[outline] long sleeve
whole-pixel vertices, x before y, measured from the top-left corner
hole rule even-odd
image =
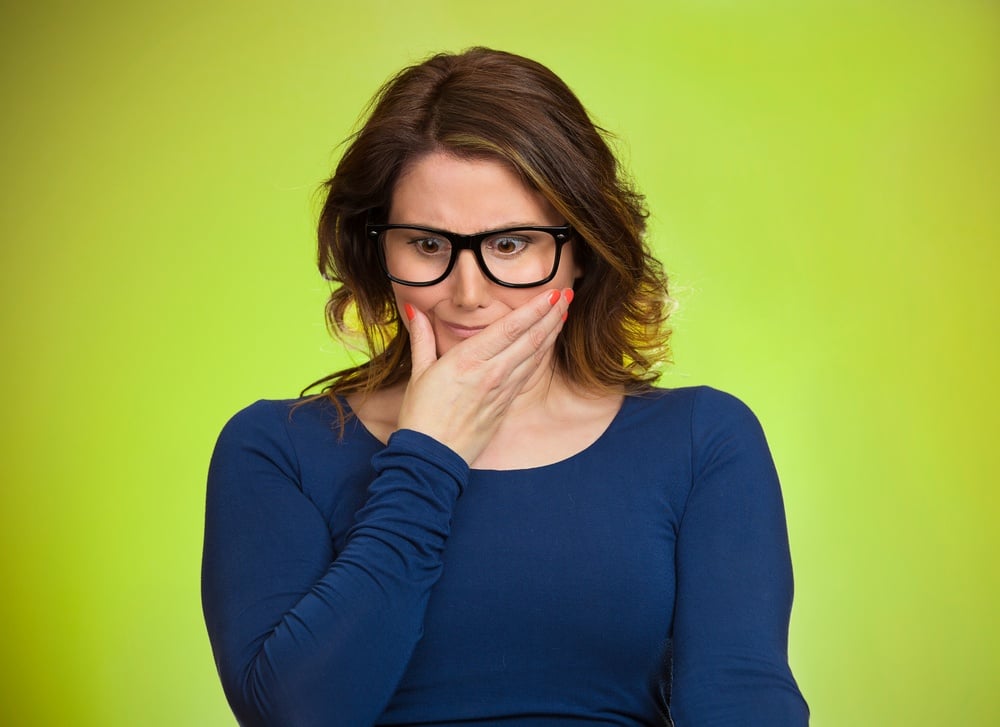
[[[674,678],[671,711],[677,726],[795,727],[808,724],[808,708],[797,687],[787,662],[787,640],[793,585],[784,511],[777,475],[762,431],[753,413],[735,398],[707,388],[699,391],[692,409],[692,485],[680,524],[676,549],[677,594],[674,627]]]
[[[220,435],[209,471],[202,585],[205,618],[225,693],[241,724],[292,727],[322,725],[370,725],[376,721],[391,697],[420,638],[428,596],[441,571],[441,555],[449,532],[452,510],[468,478],[468,467],[454,452],[422,434],[404,430],[393,434],[388,446],[370,460],[374,476],[341,550],[336,552],[329,524],[301,487],[300,464],[287,429],[288,407],[262,401],[234,417]]]

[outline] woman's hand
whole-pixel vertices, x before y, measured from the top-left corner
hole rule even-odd
[[[412,308],[406,312],[413,314],[409,327],[412,359],[411,376],[398,417],[398,427],[418,431],[434,438],[452,449],[471,464],[486,447],[511,403],[522,390],[530,377],[549,356],[562,326],[572,294],[571,289],[546,291],[489,326],[479,333],[453,347],[438,359],[432,326],[424,314]]]

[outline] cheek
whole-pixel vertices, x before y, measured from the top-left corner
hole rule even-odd
[[[429,317],[436,302],[439,297],[434,294],[431,288],[424,288],[405,286],[393,284],[393,290],[395,302],[400,319],[408,331],[409,321],[405,314],[405,305],[408,304]]]
[[[502,292],[498,293],[496,298],[506,309],[511,311],[529,302],[543,290],[551,286],[547,285],[541,287],[521,289],[502,289]]]
[[[571,281],[581,278],[583,275],[583,269],[574,252],[570,248],[568,258],[560,261],[559,273]]]
[[[409,321],[405,313],[405,304],[408,303],[413,304],[405,294],[398,290],[394,290],[395,303],[397,310],[397,314],[405,329],[409,331]]]

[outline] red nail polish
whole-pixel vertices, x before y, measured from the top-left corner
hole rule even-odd
[[[566,289],[563,293],[567,303],[571,303],[574,297],[574,293],[573,289]]]
[[[568,316],[568,311],[565,311],[562,315],[562,321],[564,322],[567,320]]]
[[[414,309],[411,304],[405,302],[404,307],[404,312],[406,316],[407,320],[412,321],[415,317],[415,313]]]
[[[550,304],[554,305],[558,302],[560,297],[560,292],[557,290],[553,290],[550,294],[548,299]]]

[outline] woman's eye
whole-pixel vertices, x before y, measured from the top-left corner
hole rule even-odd
[[[503,255],[510,255],[518,253],[527,245],[527,241],[521,238],[513,237],[501,237],[492,239],[488,243],[489,249]]]
[[[434,238],[425,238],[416,240],[412,244],[421,252],[427,254],[436,254],[440,252],[444,249],[444,244],[441,240]]]

